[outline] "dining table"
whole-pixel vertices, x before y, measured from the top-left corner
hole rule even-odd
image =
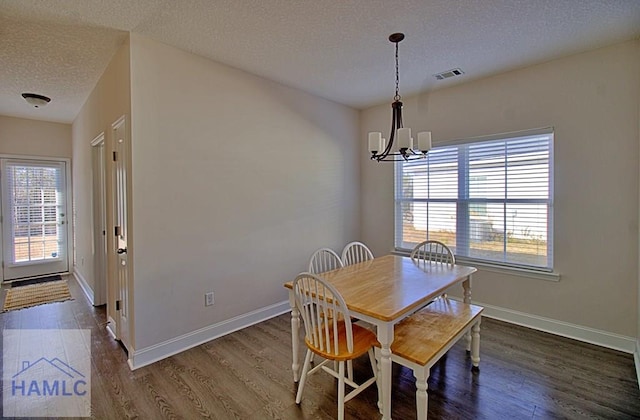
[[[383,420],[391,420],[391,347],[394,337],[394,325],[440,296],[455,284],[462,284],[464,303],[471,303],[471,277],[477,270],[473,267],[455,264],[451,265],[421,260],[415,260],[401,255],[386,255],[381,257],[347,266],[330,271],[316,274],[334,286],[342,296],[352,317],[365,321],[375,326],[377,338],[380,344],[379,379],[379,406]],[[300,322],[300,314],[296,306],[292,287],[293,281],[283,284],[289,291],[289,298],[291,309],[292,355],[292,368],[294,381],[298,383],[300,372],[299,350],[300,342],[299,334]],[[467,335],[467,348],[470,348],[471,337]]]

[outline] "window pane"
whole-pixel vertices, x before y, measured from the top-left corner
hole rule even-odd
[[[469,172],[468,176],[469,184],[469,198],[504,198],[505,192],[505,147],[504,142],[497,142],[499,143],[486,146],[482,143],[469,146]]]
[[[511,204],[507,206],[507,235],[506,246],[507,260],[516,262],[527,265],[540,265],[546,263],[547,253],[547,206],[539,204]]]
[[[469,257],[490,261],[504,261],[503,255],[504,251],[504,204],[484,204],[485,213],[481,216],[472,212],[470,216],[469,233]]]
[[[455,248],[456,210],[456,202],[446,203],[404,202],[401,207],[403,211],[404,218],[402,223],[403,229],[402,238],[403,236],[404,247],[410,248],[425,240],[439,240]]]

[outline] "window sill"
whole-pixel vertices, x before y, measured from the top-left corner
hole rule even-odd
[[[538,270],[492,264],[469,259],[456,257],[456,262],[463,265],[470,265],[476,267],[481,271],[485,271],[497,273],[537,279],[546,281],[559,282],[561,277],[560,273],[554,272],[549,272]],[[410,255],[410,251],[399,249],[390,252],[394,255],[404,256],[408,257]]]

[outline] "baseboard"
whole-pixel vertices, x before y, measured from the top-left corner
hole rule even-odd
[[[639,387],[640,389],[640,338],[636,339],[634,357],[636,372]]]
[[[130,352],[129,363],[130,368],[134,370],[171,356],[217,338],[267,320],[274,317],[290,311],[290,305],[288,301],[285,301],[215,324],[143,349],[135,350]]]
[[[92,288],[88,284],[88,283],[81,273],[78,270],[74,265],[73,273],[72,273],[74,277],[80,286],[92,306],[94,303],[94,296]]]
[[[557,335],[620,351],[631,354],[638,353],[637,345],[635,338],[620,335],[604,331],[569,323],[526,313],[516,311],[478,302],[474,300],[473,303],[484,307],[483,316]],[[460,300],[459,298],[453,297],[453,299]],[[638,366],[638,360],[635,365]]]
[[[624,352],[634,355],[636,371],[640,385],[640,341],[633,338],[547,318],[490,305],[475,301],[473,303],[484,307],[483,316],[526,327]],[[215,324],[149,347],[130,352],[129,365],[132,370],[140,368],[212,340],[261,322],[290,311],[289,301],[285,301]]]

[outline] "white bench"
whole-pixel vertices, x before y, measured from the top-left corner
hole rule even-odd
[[[417,416],[418,420],[426,420],[428,409],[427,383],[430,369],[458,340],[471,330],[471,359],[474,368],[478,368],[480,359],[479,354],[479,336],[482,307],[464,303],[445,298],[439,298],[424,308],[397,324],[394,330],[394,340],[391,346],[392,353],[391,360],[413,370],[416,381],[416,394]]]

